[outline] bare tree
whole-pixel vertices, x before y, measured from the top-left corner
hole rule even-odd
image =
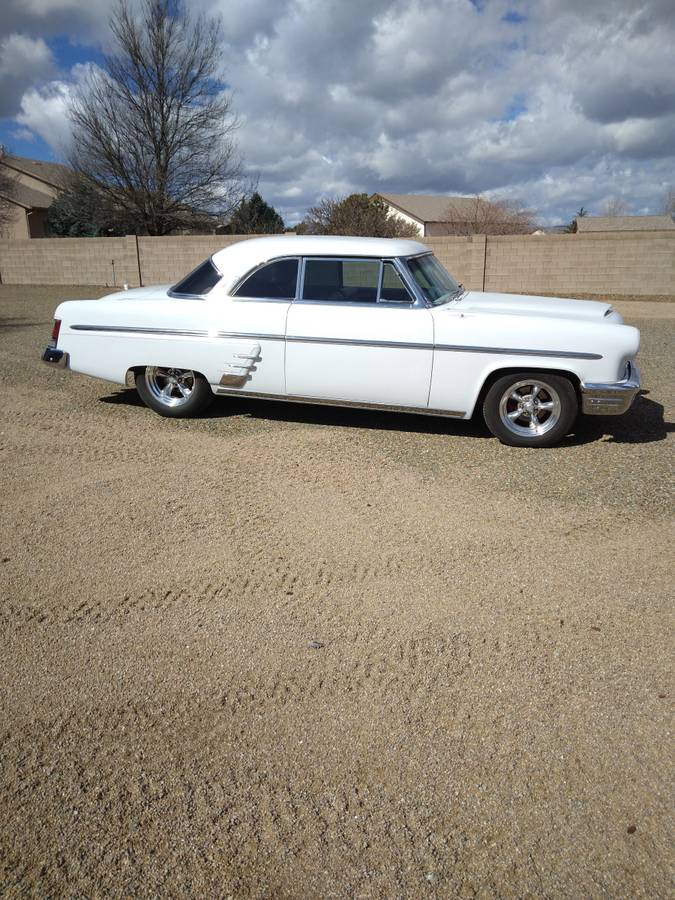
[[[624,216],[628,214],[629,208],[628,204],[623,198],[614,196],[608,199],[603,206],[602,211],[602,216],[611,217]]]
[[[449,203],[443,221],[428,226],[429,232],[437,234],[460,235],[486,234],[492,235],[529,234],[536,230],[537,226],[533,213],[514,201],[487,201],[478,196],[470,198],[459,198]]]
[[[575,218],[566,226],[565,233],[577,233],[578,229],[577,219],[587,217],[588,213],[585,207],[581,206],[577,212]]]
[[[663,212],[667,215],[675,216],[675,187],[669,187],[664,194],[663,207]]]
[[[233,136],[238,124],[221,79],[222,42],[220,20],[189,16],[180,0],[143,0],[139,14],[132,11],[127,0],[119,0],[110,22],[115,49],[76,96],[69,110],[74,132],[68,161],[76,173],[128,216],[136,218],[138,231],[159,236],[200,222],[213,224],[213,216],[227,216],[241,199],[241,165]]]
[[[349,195],[343,198],[325,198],[316,206],[309,209],[307,215],[298,231],[302,233],[383,237],[411,237],[418,236],[418,232],[413,225],[408,224],[401,218],[392,213],[382,199],[362,193]]]

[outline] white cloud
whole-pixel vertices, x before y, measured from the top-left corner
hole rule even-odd
[[[31,142],[35,140],[35,133],[27,128],[19,128],[11,131],[11,137],[18,141]]]
[[[70,135],[70,124],[68,118],[68,107],[73,92],[89,75],[95,66],[88,64],[75,66],[71,71],[71,80],[67,82],[58,80],[52,81],[42,88],[29,90],[22,96],[20,112],[14,117],[16,122],[40,137],[56,151],[58,155],[63,156],[67,153]]]
[[[18,78],[25,78],[32,75],[35,69],[44,72],[45,68],[51,66],[53,61],[51,51],[43,39],[35,39],[19,34],[11,34],[4,38],[0,44],[0,78],[11,76]]]
[[[31,89],[24,94],[21,100],[21,110],[15,117],[17,122],[38,135],[58,152],[62,150],[67,144],[69,133],[69,126],[67,118],[67,110],[70,86],[62,82],[52,82],[48,87],[39,90]]]
[[[42,38],[34,38],[18,33],[11,33],[0,39],[0,116],[9,115],[16,107],[16,103],[26,88],[45,79],[53,72],[54,65],[51,50]]]

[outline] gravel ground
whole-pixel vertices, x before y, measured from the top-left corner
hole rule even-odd
[[[626,303],[618,308],[644,330],[641,364],[646,392],[624,418],[584,420],[560,448],[534,452],[503,447],[478,424],[261,402],[218,401],[205,419],[184,422],[161,419],[140,405],[134,392],[40,365],[57,299],[87,295],[83,289],[0,287],[1,471],[0,891],[6,896],[469,897],[667,897],[672,886],[671,753],[673,351],[675,304]]]

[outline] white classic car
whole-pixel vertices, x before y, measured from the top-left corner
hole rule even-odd
[[[56,310],[52,342],[43,355],[44,362],[113,382],[135,386],[146,405],[164,416],[196,416],[219,394],[403,411],[467,419],[481,411],[490,431],[506,444],[531,447],[550,446],[568,434],[579,412],[605,415],[625,413],[640,388],[639,373],[634,361],[639,345],[639,330],[626,325],[608,303],[467,291],[451,277],[426,246],[414,241],[348,237],[282,236],[244,240],[215,253],[175,285],[126,290],[95,300],[62,302]]]

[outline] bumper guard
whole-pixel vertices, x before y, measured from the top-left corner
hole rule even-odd
[[[582,413],[589,415],[620,415],[625,413],[630,407],[641,386],[640,373],[635,363],[629,361],[626,366],[624,377],[620,382],[603,384],[593,383],[581,384],[582,406]]]

